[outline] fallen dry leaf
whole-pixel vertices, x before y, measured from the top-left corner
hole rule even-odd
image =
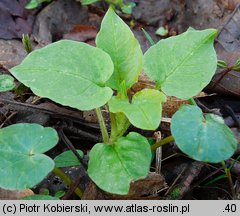
[[[32,11],[27,10],[24,8],[28,0],[11,0],[11,3],[9,3],[9,0],[1,0],[0,3],[0,38],[3,39],[10,39],[21,38],[23,33],[24,34],[30,34],[32,30],[32,26],[34,19],[33,14],[32,16]]]
[[[24,198],[25,197],[29,196],[34,195],[33,191],[29,189],[21,190],[14,190],[16,191],[7,190],[0,188],[0,200],[19,200]]]
[[[130,200],[149,199],[159,199],[158,195],[157,197],[157,192],[162,189],[166,187],[166,185],[165,180],[163,176],[153,172],[152,172],[144,179],[142,179],[131,183],[130,190],[128,195],[118,195],[112,194],[105,192],[100,189],[92,182],[90,182],[85,191],[83,197],[83,199],[88,200],[108,200],[119,199],[117,200],[124,199]]]
[[[69,33],[64,34],[63,37],[64,39],[68,39],[83,42],[87,42],[93,40],[95,40],[95,38],[97,34],[97,30],[95,26],[81,25],[77,25],[73,27],[74,28],[70,30]]]

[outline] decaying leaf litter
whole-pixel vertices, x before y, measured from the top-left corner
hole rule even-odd
[[[190,26],[197,28],[207,28],[214,27],[220,30],[216,43],[218,54],[226,57],[225,61],[232,65],[239,57],[232,44],[237,44],[238,40],[233,33],[229,36],[229,29],[237,31],[236,22],[239,15],[237,1],[212,1],[205,3],[201,1],[192,2],[184,1],[179,2],[171,1],[136,1],[137,5],[132,15],[135,20],[133,30],[142,45],[143,50],[151,46],[140,29],[143,27],[148,31],[155,41],[159,40],[154,33],[160,27],[168,28],[168,36],[176,35],[184,31]],[[213,181],[224,173],[220,165],[195,162],[183,155],[176,146],[173,144],[163,148],[162,175],[154,177],[149,176],[149,186],[144,193],[140,193],[136,181],[136,186],[132,185],[134,193],[130,193],[128,198],[171,199],[185,198],[204,199],[226,199],[237,198],[239,193],[237,189],[239,174],[238,162],[229,160],[225,163],[232,167],[233,185],[228,186],[228,181],[223,176],[222,180]],[[38,123],[58,129],[62,142],[47,154],[52,158],[67,149],[73,144],[75,148],[88,152],[93,144],[101,140],[99,129],[94,112],[80,112],[73,109],[66,108],[55,105],[49,100],[37,98],[28,90],[23,95],[10,92],[1,94],[1,100],[2,104],[1,111],[3,113],[1,117],[2,127],[21,122]],[[54,1],[54,2],[30,13],[34,18],[35,22],[32,29],[23,33],[32,33],[32,38],[37,48],[63,38],[76,39],[92,44],[105,10],[96,6],[84,7],[74,1]],[[229,78],[223,77],[220,84],[208,90],[209,96],[200,96],[196,99],[204,112],[219,113],[231,121],[237,136],[238,132],[237,126],[239,121],[238,98],[239,93],[238,84],[232,86],[232,81],[228,82]],[[5,33],[2,40],[3,48],[0,61],[3,73],[8,73],[7,69],[18,64],[26,54],[20,43],[21,35],[10,36],[6,38],[9,33]],[[79,183],[83,191],[87,188],[84,198],[89,199],[105,199],[120,198],[103,192],[91,183],[85,173],[83,167],[66,169],[71,175],[72,179]],[[59,190],[68,189],[61,181],[52,176],[33,190],[37,193],[42,193],[46,187],[52,196]],[[159,128],[165,138],[169,133],[169,122],[163,122]],[[27,17],[8,8],[10,16],[17,16],[26,21]],[[144,76],[137,87],[141,88],[145,85],[153,85]],[[237,76],[238,74],[229,70],[226,76]],[[139,131],[150,138],[153,134],[146,131]],[[131,22],[130,16],[123,16],[126,22]],[[218,95],[210,95],[216,92],[216,87],[221,88]],[[73,198],[73,194],[65,193],[66,198]],[[209,191],[210,188],[212,192],[206,197],[205,191]],[[209,9],[209,5],[213,8],[214,17]],[[161,4],[161,12],[155,9]],[[15,10],[21,6],[17,1]],[[67,25],[58,25],[64,20]],[[174,107],[175,103],[170,103],[169,107]],[[227,60],[230,55],[232,62]],[[73,9],[78,15],[74,16]],[[150,15],[154,10],[155,16]],[[188,18],[194,15],[194,19]],[[240,79],[234,79],[237,83]],[[71,187],[70,192],[75,191]],[[199,17],[195,14],[204,15]],[[60,9],[64,13],[59,13]],[[13,62],[18,58],[18,62]],[[186,180],[188,183],[186,188]],[[166,117],[171,118],[171,115]]]

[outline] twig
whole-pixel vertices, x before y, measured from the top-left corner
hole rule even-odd
[[[64,133],[62,129],[59,129],[59,134],[61,138],[66,145],[73,153],[77,158],[82,165],[83,165],[85,169],[87,168],[87,164],[85,164],[85,163],[82,159],[82,158],[77,151],[71,142]]]
[[[63,119],[67,119],[80,124],[86,127],[92,128],[95,129],[99,129],[99,126],[96,124],[86,122],[81,118],[77,118],[70,115],[58,113],[41,107],[39,107],[35,105],[24,103],[19,102],[2,98],[0,98],[0,102],[13,105],[19,107],[17,106],[21,107],[26,108],[30,110],[42,112],[50,115],[54,117]]]
[[[167,196],[169,193],[173,188],[182,175],[185,171],[187,167],[184,167],[181,172],[177,177],[169,188],[164,195],[165,196]]]
[[[217,168],[215,171],[214,171],[209,174],[202,179],[192,186],[192,189],[196,187],[211,177],[220,172],[222,172],[222,167]]]
[[[98,134],[100,135],[94,135],[93,130],[91,130],[91,133],[88,132],[78,128],[71,124],[69,124],[66,122],[64,122],[61,126],[61,127],[64,131],[75,135],[79,138],[86,140],[89,140],[95,143],[97,143],[101,140],[100,133]]]
[[[5,124],[5,123],[11,119],[11,118],[17,114],[17,112],[14,112],[10,114],[3,122],[0,126],[1,129]]]
[[[190,186],[194,179],[198,176],[202,169],[205,165],[206,164],[196,161],[191,164],[191,165],[186,171],[185,175],[180,183],[177,188],[175,188],[171,194],[173,194],[176,190],[178,195],[177,199],[182,199],[190,190]],[[172,196],[168,197],[171,198],[171,197]]]
[[[233,110],[229,105],[225,104],[223,105],[225,109],[235,122],[238,127],[239,129],[240,127],[240,121],[237,116]]]
[[[231,71],[232,70],[231,66],[230,68],[227,68],[220,72],[221,73],[221,77],[220,75],[219,79],[217,79],[217,82],[216,80],[212,87],[213,91],[216,87],[221,81],[225,76],[225,75]]]

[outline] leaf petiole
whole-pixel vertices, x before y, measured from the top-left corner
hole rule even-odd
[[[71,186],[72,186],[73,182],[72,181],[60,168],[54,167],[53,171],[52,172],[56,175],[60,177],[64,182],[66,185]],[[81,199],[83,195],[83,192],[79,189],[81,188],[76,188],[74,192],[77,196]]]
[[[109,137],[108,133],[104,119],[102,115],[101,109],[99,108],[94,109],[96,110],[96,112],[98,120],[100,127],[101,132],[103,141],[105,143],[109,143]]]
[[[151,150],[154,151],[158,148],[173,141],[174,141],[174,137],[173,136],[169,136],[163,139],[158,142],[157,142],[153,145],[151,146]]]

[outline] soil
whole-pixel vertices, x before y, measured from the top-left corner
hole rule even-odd
[[[94,41],[107,8],[105,4],[100,3],[88,6],[82,6],[79,1],[71,0],[56,0],[49,4],[43,4],[35,10],[24,10],[27,0],[13,0],[11,4],[6,0],[2,0],[0,4],[0,74],[9,74],[8,69],[20,63],[27,54],[22,45],[21,40],[22,34],[29,34],[34,48],[38,49],[48,44],[64,38],[80,41],[95,45]],[[84,199],[197,199],[201,200],[216,199],[240,199],[240,163],[236,162],[231,171],[233,185],[229,184],[228,178],[215,181],[218,176],[224,174],[221,164],[210,164],[194,161],[182,153],[173,142],[167,146],[163,146],[161,174],[156,174],[154,161],[148,178],[132,183],[129,195],[125,196],[119,196],[106,193],[100,190],[88,177],[84,166],[64,168],[64,172],[84,191]],[[217,28],[219,32],[215,45],[219,59],[223,59],[230,65],[239,58],[240,13],[239,0],[153,0],[145,1],[135,0],[136,6],[133,10],[132,15],[123,14],[118,10],[119,15],[129,24],[142,47],[144,53],[150,46],[141,29],[144,28],[152,37],[155,42],[165,38],[179,34],[187,30],[190,26],[197,29]],[[87,154],[94,144],[101,141],[100,131],[94,111],[82,112],[68,107],[64,107],[49,100],[36,97],[31,91],[18,83],[18,91],[0,93],[0,126],[4,127],[18,122],[35,123],[52,127],[62,132],[58,146],[46,153],[53,158],[68,148],[63,136],[66,136],[76,149],[81,149],[86,155],[84,159],[87,165],[88,158]],[[196,101],[203,111],[215,113],[222,116],[227,124],[234,132],[240,144],[240,72],[229,71],[222,76],[222,70],[218,70],[209,86],[204,90],[207,94],[198,95]],[[41,193],[47,189],[52,196],[59,190],[67,191],[63,199],[78,199],[69,188],[57,177],[53,174],[49,174],[49,176],[32,190],[35,194]],[[168,104],[163,108],[164,119],[157,131],[161,131],[163,137],[170,135],[169,120],[179,106],[187,101],[180,101],[175,98],[168,98]],[[133,93],[139,89],[152,85],[143,74],[138,83],[131,89]],[[157,36],[156,32],[159,27],[163,27],[169,31],[166,36]],[[130,128],[148,137],[153,137],[155,133],[132,128]],[[234,156],[226,162],[228,166],[240,155],[240,146]],[[0,198],[7,199],[5,190]]]

